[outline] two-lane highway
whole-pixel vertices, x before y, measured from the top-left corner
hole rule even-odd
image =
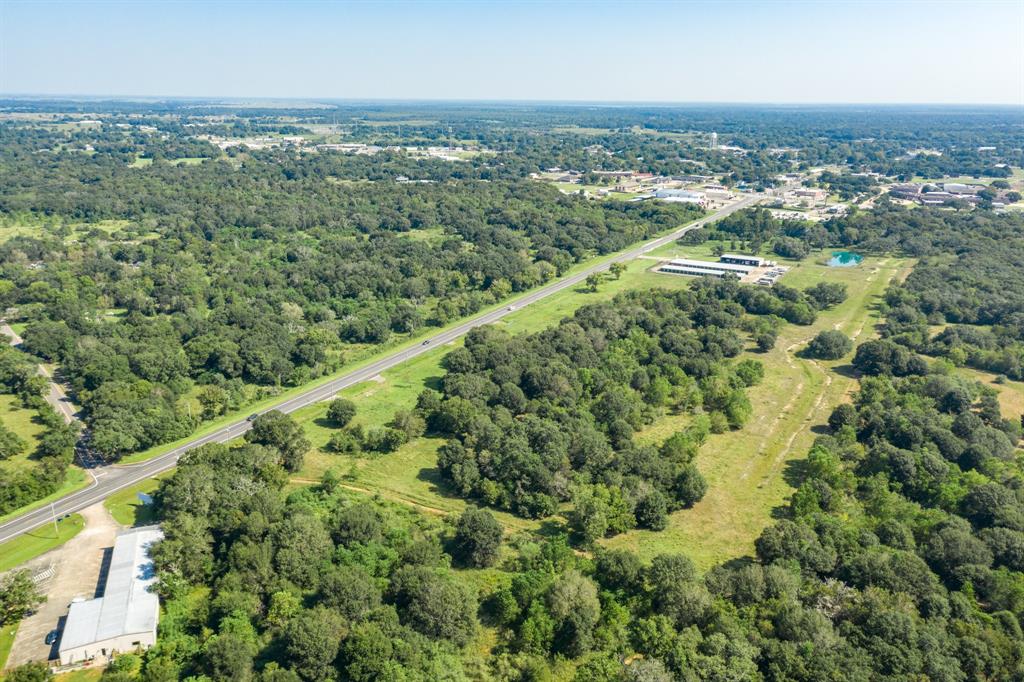
[[[475,327],[495,322],[503,317],[583,281],[592,274],[607,270],[611,263],[631,260],[673,241],[687,232],[759,202],[763,195],[747,195],[708,216],[663,236],[635,247],[607,261],[558,280],[509,302],[498,309],[481,314],[416,344],[397,351],[363,367],[274,405],[272,409],[288,413],[329,398],[343,389],[362,382],[422,354],[459,338]],[[66,496],[49,505],[33,510],[0,525],[0,542],[11,539],[49,522],[52,514],[61,515],[78,511],[104,499],[113,493],[172,468],[183,454],[204,444],[226,442],[242,436],[252,425],[243,418],[217,431],[195,438],[180,446],[144,462],[131,465],[113,465],[93,470],[94,481],[91,486]]]

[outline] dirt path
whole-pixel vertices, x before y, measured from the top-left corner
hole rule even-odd
[[[53,574],[39,584],[48,599],[34,614],[20,623],[7,664],[9,668],[31,661],[46,661],[57,657],[57,644],[50,646],[45,644],[45,636],[52,630],[62,626],[71,600],[76,597],[92,598],[97,595],[101,568],[120,528],[103,504],[99,503],[80,511],[85,520],[85,528],[65,544],[39,557],[25,566],[34,574],[45,573],[52,567]]]

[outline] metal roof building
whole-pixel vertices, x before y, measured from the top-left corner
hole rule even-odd
[[[754,268],[748,266],[728,263],[703,261],[687,259],[672,259],[657,268],[657,272],[696,276],[704,276],[723,277],[728,275],[742,278],[750,274]]]
[[[159,597],[150,590],[155,581],[155,572],[148,554],[149,547],[164,536],[156,525],[131,530],[117,536],[102,597],[83,602],[72,604],[62,634],[59,648],[60,660],[63,665],[94,659],[98,656],[108,658],[119,652],[127,652],[150,647],[155,643],[159,611]]]

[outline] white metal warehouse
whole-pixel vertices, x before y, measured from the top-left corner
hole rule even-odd
[[[155,581],[155,572],[148,554],[149,547],[164,536],[157,525],[130,530],[117,536],[102,597],[72,604],[61,637],[59,651],[61,664],[65,665],[90,660],[97,657],[111,658],[114,654],[148,648],[155,643],[159,611],[159,597],[150,589]]]

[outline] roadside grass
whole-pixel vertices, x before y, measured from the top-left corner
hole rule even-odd
[[[58,527],[56,535],[52,523],[47,524],[30,532],[8,541],[0,545],[0,573],[13,568],[65,543],[79,533],[84,527],[84,518],[76,513],[69,517],[58,521]]]
[[[64,497],[85,487],[91,483],[91,479],[84,470],[76,466],[71,466],[68,470],[63,483],[60,488],[53,493],[45,497],[10,512],[0,517],[1,524]]]
[[[4,679],[3,671],[10,653],[17,631],[19,623],[7,624],[0,628],[0,680]]]
[[[0,394],[0,420],[7,429],[12,431],[26,442],[27,446],[23,452],[0,462],[0,473],[11,473],[18,470],[35,466],[35,461],[30,458],[38,445],[45,428],[38,420],[37,410],[24,408],[17,396],[10,394]]]
[[[133,486],[118,491],[104,500],[104,505],[111,514],[115,521],[123,526],[131,527],[148,525],[156,522],[153,506],[145,504],[138,498],[138,493],[151,494],[159,487],[161,475],[141,482]]]
[[[0,394],[0,419],[7,428],[15,432],[27,442],[28,446],[24,452],[8,459],[0,462],[0,477],[6,477],[35,466],[36,462],[32,456],[39,442],[39,438],[44,431],[44,426],[37,422],[37,411],[23,408],[18,397],[10,394]],[[66,495],[87,485],[90,479],[84,471],[73,465],[68,468],[63,485],[52,494],[0,517],[0,523],[25,513]],[[0,563],[4,559],[0,553]]]
[[[773,511],[782,506],[794,489],[801,462],[815,437],[813,428],[824,423],[834,406],[844,401],[857,382],[847,370],[850,357],[830,362],[801,359],[794,355],[820,330],[837,329],[861,342],[872,335],[879,318],[876,306],[890,281],[910,269],[909,261],[892,258],[868,258],[856,268],[829,268],[806,261],[785,276],[785,283],[802,288],[823,280],[846,282],[850,295],[844,303],[820,314],[814,326],[785,325],[773,350],[765,354],[749,350],[741,356],[760,359],[765,365],[765,380],[748,392],[754,412],[744,429],[711,436],[697,455],[696,464],[709,482],[706,497],[692,508],[671,514],[668,528],[660,532],[637,530],[603,541],[605,547],[631,549],[645,561],[660,553],[680,552],[688,555],[702,571],[720,562],[752,555],[753,541],[771,521]],[[686,423],[686,416],[667,415],[637,435],[641,441],[659,442]]]

